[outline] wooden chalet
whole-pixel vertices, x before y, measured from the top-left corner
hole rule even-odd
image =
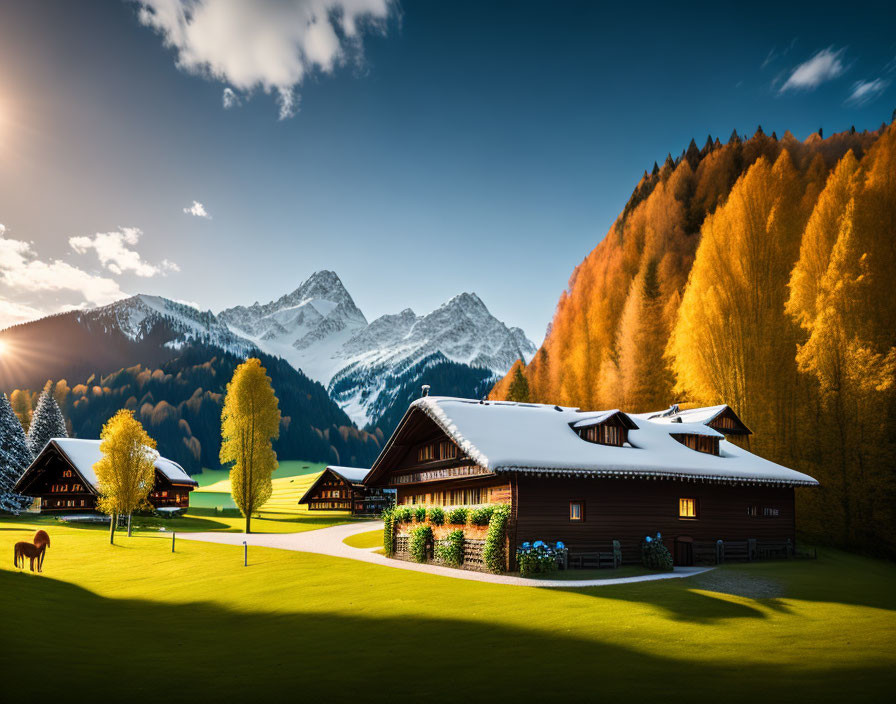
[[[100,441],[64,438],[50,440],[18,481],[15,488],[18,493],[39,499],[41,513],[74,513],[95,512],[98,493],[96,475],[92,466],[101,459]],[[198,485],[178,464],[159,455],[155,461],[155,482],[148,502],[157,509],[186,509],[189,505],[189,494]]]
[[[511,506],[507,545],[508,569],[518,546],[526,541],[564,541],[572,557],[611,550],[614,539],[621,542],[623,562],[639,562],[641,540],[660,531],[677,564],[691,565],[723,540],[762,555],[763,547],[780,549],[795,542],[794,487],[818,485],[814,478],[763,459],[729,441],[723,433],[746,434],[750,432],[728,406],[668,412],[658,418],[630,415],[618,410],[591,412],[557,406],[427,396],[413,402],[364,481],[367,486],[397,489],[397,503],[449,506],[503,503]]]
[[[369,470],[361,468],[334,466],[328,466],[302,497],[298,503],[308,505],[309,510],[329,510],[350,511],[352,515],[363,516],[377,516],[385,509],[393,505],[395,492],[390,489],[366,486],[363,481]]]

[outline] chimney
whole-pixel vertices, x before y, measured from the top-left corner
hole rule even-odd
[[[426,384],[423,384],[421,388],[422,392],[420,397],[426,397],[429,395],[430,385]]]

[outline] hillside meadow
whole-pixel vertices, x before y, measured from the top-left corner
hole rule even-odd
[[[813,560],[727,566],[694,578],[576,590],[511,587],[447,578],[323,556],[261,548],[251,549],[249,567],[243,567],[241,548],[180,540],[172,554],[168,535],[148,530],[109,546],[105,529],[64,527],[49,519],[0,519],[0,535],[7,547],[45,526],[54,540],[41,575],[0,567],[0,646],[3,652],[4,694],[11,701],[45,701],[77,683],[77,699],[146,701],[253,700],[261,690],[272,698],[301,696],[310,700],[427,701],[506,699],[556,701],[585,697],[590,701],[626,698],[635,686],[645,700],[748,701],[771,699],[819,702],[883,701],[896,685],[896,565],[827,550]],[[220,518],[189,517],[195,530],[229,529]]]

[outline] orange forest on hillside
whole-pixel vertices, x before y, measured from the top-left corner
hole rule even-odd
[[[799,491],[799,529],[814,539],[896,556],[896,437],[896,292],[896,124],[871,132],[844,132],[824,139],[817,133],[800,143],[789,132],[779,139],[760,130],[746,142],[734,133],[726,145],[708,139],[702,151],[693,141],[680,158],[646,172],[609,233],[575,270],[561,298],[545,341],[528,367],[519,362],[492,390],[491,398],[553,403],[592,409],[659,410],[671,405],[729,403],[753,430],[750,450],[819,478],[822,489]]]

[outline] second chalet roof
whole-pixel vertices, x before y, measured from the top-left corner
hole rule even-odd
[[[369,469],[363,468],[350,467],[331,465],[329,465],[325,468],[335,473],[347,481],[353,483],[361,483],[369,472]]]
[[[572,429],[575,424],[603,416],[605,412],[583,412],[577,409],[546,405],[490,401],[482,402],[466,399],[430,396],[413,401],[408,412],[423,411],[476,463],[494,472],[515,471],[562,474],[675,477],[724,481],[742,481],[796,485],[817,485],[817,481],[812,477],[761,458],[726,440],[723,435],[701,423],[658,423],[638,418],[632,422],[636,429],[628,430],[628,443],[623,446],[602,445],[585,441]],[[719,438],[720,455],[698,452],[677,441],[673,434],[708,435]]]
[[[92,466],[102,458],[102,453],[100,449],[101,441],[97,440],[65,438],[54,438],[48,444],[54,444],[68,459],[77,470],[83,479],[93,487],[97,487],[97,478]],[[156,468],[173,484],[192,485],[197,485],[196,481],[191,478],[179,464],[159,455],[154,462]]]

